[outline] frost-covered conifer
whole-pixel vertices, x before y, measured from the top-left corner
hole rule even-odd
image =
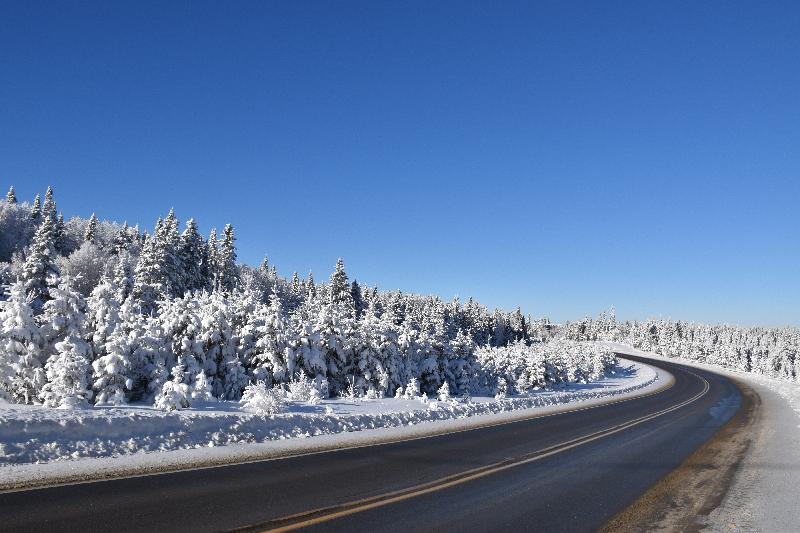
[[[84,242],[95,243],[98,221],[96,216],[93,212],[87,224],[86,229],[84,235]]]
[[[499,377],[497,381],[497,384],[495,392],[495,400],[502,400],[506,399],[508,392],[508,387],[505,378]]]
[[[191,396],[192,402],[205,402],[213,400],[212,388],[204,371],[197,374],[191,390]]]
[[[176,365],[171,371],[173,379],[164,383],[159,394],[155,397],[154,407],[161,410],[167,411],[171,411],[188,408],[191,404],[191,394],[190,387],[184,382],[184,368],[180,365]]]
[[[405,388],[404,395],[405,399],[414,399],[420,396],[420,392],[419,383],[416,378],[412,377],[407,384]]]
[[[437,392],[439,401],[445,402],[450,401],[451,398],[450,393],[449,384],[445,381],[442,385]]]
[[[58,270],[55,263],[56,251],[55,253],[54,221],[49,217],[43,217],[38,227],[29,250],[22,269],[22,280],[25,284],[26,291],[33,299],[34,311],[39,310],[43,304],[49,297],[49,293],[47,289],[47,279],[58,275]]]
[[[31,209],[31,217],[35,223],[39,223],[41,217],[42,211],[41,206],[41,202],[39,194],[36,194]]]
[[[35,401],[45,382],[45,373],[39,358],[41,338],[40,329],[34,318],[30,300],[21,281],[17,281],[7,288],[8,295],[6,301],[0,301],[0,391],[10,396],[13,401],[29,404]]]
[[[16,204],[17,200],[13,185],[11,186],[6,196],[6,202],[9,204]]]
[[[179,253],[181,268],[182,268],[184,289],[188,291],[195,291],[205,289],[210,287],[209,281],[207,275],[203,270],[207,270],[208,254],[208,248],[203,238],[199,233],[194,219],[189,219],[186,224],[186,227],[180,238]]]
[[[85,406],[92,395],[87,382],[88,371],[91,358],[91,346],[84,340],[86,319],[85,315],[86,305],[81,295],[73,287],[69,277],[63,277],[57,286],[50,289],[50,300],[45,303],[42,317],[44,332],[50,354],[45,365],[47,381],[39,395],[44,404],[50,407],[73,408]]]
[[[239,277],[236,262],[235,238],[233,227],[228,223],[224,229],[222,238],[219,246],[218,265],[218,274],[217,285],[220,290],[227,291],[231,291],[239,285]]]
[[[44,203],[42,207],[42,215],[45,217],[50,217],[53,221],[57,221],[57,210],[56,205],[54,200],[53,191],[52,187],[48,186],[45,196]]]

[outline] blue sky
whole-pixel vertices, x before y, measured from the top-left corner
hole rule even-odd
[[[52,184],[64,214],[139,222],[148,228],[173,205],[181,219],[196,217],[204,231],[231,221],[237,232],[241,260],[255,265],[265,253],[284,275],[312,270],[318,279],[327,277],[339,255],[358,281],[407,291],[476,298],[490,306],[514,308],[560,320],[594,314],[614,304],[621,319],[661,316],[713,322],[800,324],[798,201],[800,197],[800,4],[793,2],[394,2],[69,2],[0,2],[0,177],[25,199]]]

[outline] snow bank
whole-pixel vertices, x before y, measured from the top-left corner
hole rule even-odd
[[[188,463],[231,460],[257,450],[260,456],[274,452],[284,455],[322,447],[338,447],[368,442],[363,439],[352,439],[353,432],[369,433],[365,438],[374,440],[414,438],[421,435],[453,431],[551,412],[568,403],[579,402],[583,406],[656,389],[669,379],[654,368],[621,359],[614,370],[597,380],[500,400],[486,397],[473,398],[468,402],[449,402],[397,399],[360,400],[352,401],[337,399],[324,400],[318,405],[290,404],[287,412],[268,417],[245,413],[233,402],[209,403],[200,408],[166,413],[145,406],[99,407],[77,410],[59,410],[13,404],[0,404],[0,486],[17,484],[21,481],[95,470],[164,465],[160,457],[177,450],[165,461],[173,467]],[[109,458],[99,464],[97,458]]]

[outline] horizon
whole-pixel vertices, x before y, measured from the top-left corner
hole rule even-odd
[[[492,8],[477,3],[398,6],[352,3],[340,6],[243,3],[227,10],[208,2],[182,6],[145,2],[136,5],[8,4],[0,8],[0,66],[9,81],[0,87],[0,122],[0,176],[26,202],[52,184],[64,215],[134,223],[147,230],[173,206],[181,222],[195,217],[204,235],[230,222],[236,230],[239,262],[256,266],[266,254],[283,276],[311,271],[326,279],[341,256],[353,280],[393,291],[475,299],[490,308],[516,309],[561,323],[615,308],[620,321],[665,317],[693,322],[778,327],[798,325],[797,240],[800,157],[793,141],[800,138],[800,110],[794,91],[800,79],[794,64],[800,40],[793,23],[800,11],[794,3],[681,5],[506,4]]]

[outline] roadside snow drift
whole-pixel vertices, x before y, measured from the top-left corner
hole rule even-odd
[[[654,368],[621,359],[617,366],[603,378],[583,384],[573,384],[552,390],[540,390],[527,395],[500,399],[479,396],[468,400],[435,401],[426,398],[408,399],[328,399],[314,405],[292,402],[282,414],[263,416],[244,412],[237,402],[209,402],[198,408],[166,413],[147,406],[105,407],[65,410],[0,403],[0,465],[0,474],[11,465],[48,462],[91,457],[121,457],[148,452],[204,448],[244,443],[258,443],[336,434],[379,428],[395,428],[432,422],[495,414],[516,410],[540,408],[574,402],[616,397],[640,391],[654,384],[659,375]]]

